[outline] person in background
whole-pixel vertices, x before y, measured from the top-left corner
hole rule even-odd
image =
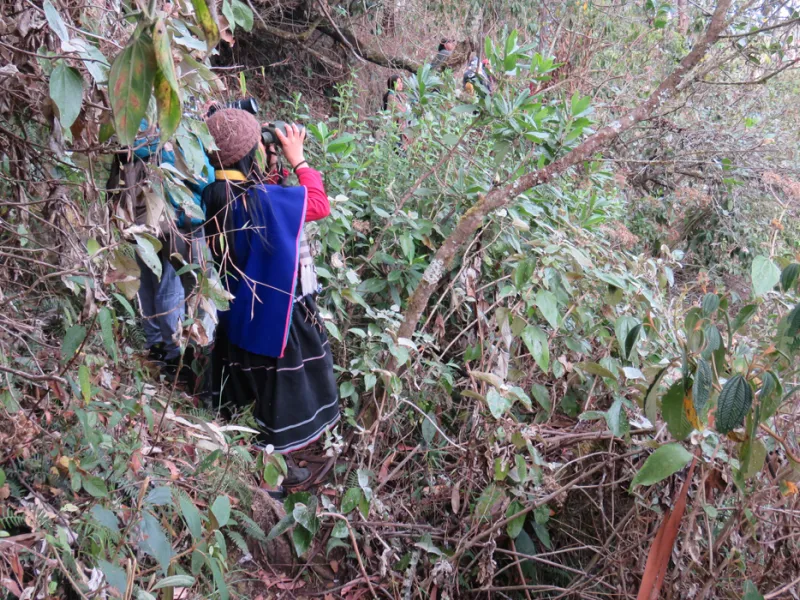
[[[443,38],[439,44],[438,51],[431,64],[431,69],[441,71],[447,66],[447,62],[450,58],[456,46],[455,40],[448,38]]]
[[[409,115],[411,110],[406,94],[404,92],[404,84],[403,80],[400,76],[395,74],[389,77],[387,84],[387,90],[383,97],[383,110],[388,111],[400,129],[401,142],[398,146],[401,152],[408,145],[410,139],[407,133],[407,129],[410,125]]]
[[[212,253],[226,279],[227,288],[234,297],[227,311],[220,311],[212,362],[214,372],[212,392],[216,405],[227,409],[253,406],[253,414],[259,427],[258,447],[270,446],[285,456],[288,470],[282,489],[301,487],[311,479],[311,471],[296,464],[289,454],[315,442],[339,420],[339,402],[330,344],[314,298],[319,289],[303,223],[328,217],[330,206],[320,173],[309,167],[302,150],[306,132],[294,125],[277,134],[285,158],[301,184],[290,187],[272,184],[284,175],[276,172],[264,174],[257,164],[266,152],[268,165],[275,165],[261,140],[261,127],[253,115],[235,108],[216,111],[206,122],[218,148],[210,157],[216,169],[216,182],[204,189],[203,198],[207,208],[206,231]]]
[[[177,334],[184,313],[186,297],[192,292],[195,280],[191,272],[178,277],[177,271],[182,267],[171,259],[172,253],[178,253],[188,262],[197,261],[202,243],[202,219],[188,215],[168,191],[166,195],[175,212],[176,220],[172,224],[165,211],[153,216],[152,207],[148,209],[146,195],[150,186],[147,163],[158,160],[158,164],[175,164],[175,153],[170,143],[159,149],[159,133],[143,119],[131,152],[127,149],[115,155],[107,187],[112,199],[129,206],[136,225],[157,224],[162,247],[157,254],[162,268],[159,278],[137,253],[136,260],[140,270],[140,286],[138,294],[148,359],[157,364],[168,377],[179,375],[185,383],[191,378],[188,361],[184,360],[186,367],[178,374],[180,350]],[[184,181],[191,192],[195,204],[202,213],[201,191],[214,177],[210,163],[206,160],[205,168],[197,179]]]

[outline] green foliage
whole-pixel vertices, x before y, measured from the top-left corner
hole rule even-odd
[[[631,484],[631,488],[641,485],[648,486],[658,482],[684,468],[692,459],[692,454],[678,444],[672,443],[661,446],[652,453],[645,461],[643,465],[634,478]]]

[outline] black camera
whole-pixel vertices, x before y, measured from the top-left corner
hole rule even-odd
[[[257,115],[259,110],[259,106],[255,98],[250,97],[226,103],[222,106],[226,108],[231,108],[245,111],[253,115]],[[220,105],[214,104],[209,108],[206,116],[209,117],[222,107]]]
[[[262,127],[261,132],[263,142],[266,147],[272,144],[276,144],[280,146],[281,143],[276,132],[279,129],[282,134],[286,135],[289,124],[282,121],[276,121]],[[301,131],[305,128],[298,126]]]

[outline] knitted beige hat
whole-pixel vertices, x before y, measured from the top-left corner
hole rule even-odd
[[[217,111],[205,122],[219,149],[209,152],[210,161],[215,168],[223,168],[232,166],[247,155],[257,144],[261,135],[261,128],[255,117],[246,111],[235,109],[222,109]]]

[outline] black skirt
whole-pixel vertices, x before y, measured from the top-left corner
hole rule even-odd
[[[231,408],[244,408],[254,403],[253,413],[261,431],[260,444],[271,444],[277,452],[286,453],[305,447],[320,438],[324,432],[338,421],[340,415],[338,394],[333,368],[333,360],[329,341],[313,297],[309,295],[295,301],[288,340],[283,358],[278,359],[252,353],[240,348],[229,341],[222,327],[218,328],[212,360],[214,374],[212,392],[215,405]]]

